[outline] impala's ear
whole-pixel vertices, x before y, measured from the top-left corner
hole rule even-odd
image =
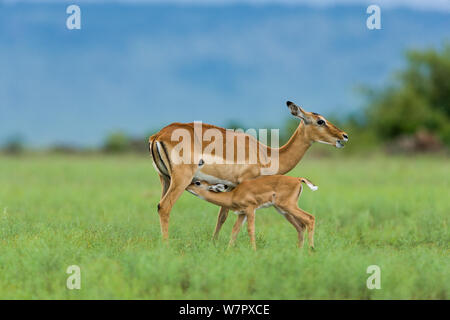
[[[300,107],[298,106],[294,103],[290,101],[287,101],[286,103],[290,110],[292,115],[301,119],[307,124],[311,122],[309,112],[307,112]]]
[[[228,188],[228,186],[223,184],[215,184],[217,185],[212,185],[208,186],[208,190],[210,191],[217,192],[225,192]]]

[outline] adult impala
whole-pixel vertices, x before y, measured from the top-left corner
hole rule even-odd
[[[348,135],[318,114],[306,111],[292,102],[287,101],[287,105],[293,115],[301,120],[297,128],[287,143],[280,148],[271,148],[257,141],[253,136],[240,132],[234,132],[218,127],[206,124],[200,124],[200,135],[195,127],[195,123],[173,123],[167,126],[149,138],[149,148],[153,161],[154,166],[159,175],[162,187],[161,199],[158,205],[158,211],[163,239],[167,239],[170,213],[174,204],[186,188],[194,179],[205,181],[210,184],[222,183],[231,186],[235,186],[245,180],[255,178],[261,175],[282,175],[293,169],[302,158],[313,142],[318,142],[332,145],[341,148],[348,139]],[[216,238],[228,215],[228,208],[221,207],[218,216],[213,238]],[[267,155],[276,155],[276,170],[267,170],[273,167],[273,162],[268,164]],[[244,154],[244,161],[237,161],[239,155]],[[180,152],[180,137],[184,147]],[[206,133],[214,130],[215,135]],[[230,162],[229,154],[231,150],[232,157]],[[206,162],[199,166],[199,161]],[[210,150],[214,142],[215,148]],[[260,157],[254,157],[256,152]]]

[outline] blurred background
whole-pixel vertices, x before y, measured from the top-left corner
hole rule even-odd
[[[291,100],[309,110],[320,113],[351,134],[346,153],[365,152],[370,148],[390,152],[445,152],[450,143],[450,2],[445,0],[421,1],[378,1],[381,11],[381,30],[369,30],[366,26],[368,1],[288,0],[222,0],[50,1],[0,0],[0,145],[3,153],[50,152],[74,153],[111,152],[146,152],[148,136],[171,122],[189,122],[197,120],[229,128],[280,128],[281,139],[285,142],[298,123],[290,117],[284,101]],[[81,7],[81,30],[66,29],[66,8],[71,3]]]

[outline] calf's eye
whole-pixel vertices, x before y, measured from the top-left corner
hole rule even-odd
[[[195,185],[200,186],[201,183],[198,181],[197,182],[196,180]]]
[[[324,125],[325,123],[325,121],[321,119],[317,121],[317,124],[320,125]]]

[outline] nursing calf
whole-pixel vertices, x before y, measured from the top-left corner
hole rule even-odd
[[[281,214],[294,226],[298,234],[298,246],[303,248],[304,233],[307,228],[310,247],[314,248],[314,230],[315,220],[314,216],[299,208],[297,204],[300,195],[302,191],[302,183],[305,183],[308,187],[314,191],[318,188],[307,179],[278,175],[271,176],[263,176],[253,179],[243,181],[232,190],[227,192],[228,186],[221,184],[212,185],[204,181],[195,181],[188,186],[187,190],[197,196],[222,207],[237,213],[238,217],[233,227],[230,242],[230,246],[234,243],[242,225],[246,217],[248,225],[248,231],[253,249],[256,249],[255,236],[255,210],[261,208],[273,206]]]

